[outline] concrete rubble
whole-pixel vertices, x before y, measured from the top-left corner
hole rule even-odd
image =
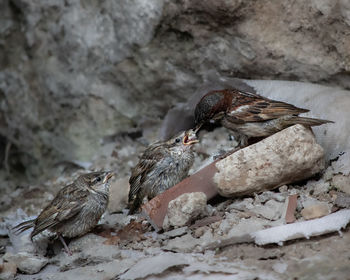
[[[180,227],[185,225],[204,214],[206,213],[207,198],[205,194],[201,192],[195,192],[191,193],[186,193],[181,195],[175,199],[169,202],[167,213],[164,220],[163,224],[163,228],[167,229],[171,227]]]

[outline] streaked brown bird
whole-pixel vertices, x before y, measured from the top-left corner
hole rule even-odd
[[[195,121],[198,128],[211,120],[220,121],[223,126],[231,130],[238,141],[240,147],[244,147],[248,145],[248,139],[251,137],[265,137],[273,134],[295,124],[301,124],[309,127],[321,125],[327,123],[332,123],[332,121],[297,116],[301,113],[304,113],[309,111],[284,102],[272,100],[261,96],[257,94],[245,92],[234,89],[225,89],[212,91],[203,96],[196,106],[195,111]]]
[[[83,235],[92,229],[98,222],[100,218],[105,211],[107,207],[109,196],[109,188],[110,184],[109,180],[115,173],[108,171],[109,172],[100,171],[81,175],[71,184],[66,186],[60,190],[48,206],[45,207],[36,219],[26,221],[13,228],[18,233],[22,232],[30,228],[34,228],[30,235],[31,239],[38,234],[47,229],[57,234],[67,253],[71,255],[71,252],[65,242],[63,237],[71,238]]]
[[[129,180],[130,187],[129,198],[129,214],[134,214],[140,207],[143,202],[144,198],[148,197],[149,200],[180,182],[187,176],[188,172],[194,161],[194,155],[192,151],[193,144],[197,143],[196,131],[188,130],[180,133],[167,141],[154,143],[148,147],[142,155],[137,165],[133,168],[131,176]]]

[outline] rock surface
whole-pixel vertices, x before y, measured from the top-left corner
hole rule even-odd
[[[345,176],[341,174],[336,174],[332,179],[332,185],[338,189],[339,190],[345,193],[350,194],[350,177],[349,175]]]
[[[311,205],[307,207],[306,207],[301,211],[301,215],[302,215],[304,219],[308,220],[322,217],[328,215],[330,212],[330,210],[327,204],[325,203],[319,203],[317,204]]]
[[[15,276],[17,271],[17,265],[13,262],[4,262],[0,271],[0,279],[5,280],[10,280],[14,279]]]
[[[44,257],[38,256],[33,255],[25,252],[21,252],[16,254],[6,253],[4,256],[4,260],[15,263],[18,269],[24,273],[29,274],[34,274],[38,273],[48,262],[48,259]]]
[[[295,125],[271,136],[255,144],[238,151],[215,164],[218,170],[214,176],[214,180],[221,195],[228,197],[249,194],[275,188],[285,184],[308,178],[324,169],[324,155],[322,147],[317,144],[313,134],[310,130],[300,125]]]
[[[111,182],[110,190],[110,194],[108,207],[108,211],[111,213],[120,212],[126,207],[128,202],[129,184],[129,177],[124,177]]]
[[[29,174],[41,174],[42,170],[50,169],[58,162],[69,160],[87,161],[99,152],[101,141],[107,136],[129,131],[130,127],[138,129],[151,118],[161,119],[169,108],[190,96],[197,87],[207,79],[209,69],[213,69],[221,75],[255,78],[286,79],[330,83],[348,88],[350,63],[349,6],[346,0],[303,1],[285,2],[264,0],[260,1],[165,1],[159,0],[118,2],[101,2],[6,0],[1,2],[0,31],[0,102],[1,106],[0,123],[1,142],[12,142],[10,166],[15,167],[19,162]]]
[[[200,192],[194,192],[192,193],[186,193],[181,195],[175,199],[169,202],[167,213],[164,220],[163,224],[163,228],[167,229],[172,226],[175,227],[180,227],[186,225],[194,219],[205,213],[206,209],[207,201],[207,197],[204,193]]]

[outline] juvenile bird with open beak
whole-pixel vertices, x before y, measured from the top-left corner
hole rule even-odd
[[[248,139],[252,137],[267,137],[292,125],[299,124],[309,127],[316,126],[328,123],[332,123],[332,121],[298,116],[300,113],[304,113],[309,111],[284,102],[272,100],[253,93],[245,92],[234,89],[225,89],[221,90],[215,90],[205,94],[195,107],[195,122],[198,129],[205,123],[211,120],[218,121],[225,127],[231,130],[238,141],[240,147],[244,147],[248,145]]]
[[[132,173],[129,182],[130,186],[129,199],[129,214],[133,214],[139,209],[145,197],[149,200],[185,179],[194,161],[194,155],[192,150],[193,144],[198,142],[196,134],[197,131],[191,129],[180,133],[174,137],[164,142],[158,142],[151,145],[145,150],[136,166],[132,169]]]
[[[30,235],[31,239],[38,234],[47,229],[52,232],[56,233],[63,245],[67,253],[71,255],[71,252],[65,242],[63,237],[72,238],[83,235],[91,230],[98,222],[100,218],[107,208],[109,197],[110,178],[115,174],[109,171],[107,172],[102,171],[80,175],[73,183],[62,188],[48,206],[45,207],[36,219],[26,221],[13,228],[19,233],[31,228],[34,228]]]

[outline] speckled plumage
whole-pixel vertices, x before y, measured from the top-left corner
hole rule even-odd
[[[301,124],[307,126],[315,126],[331,122],[332,121],[297,116],[301,113],[308,112],[309,110],[296,107],[290,104],[265,98],[257,94],[239,91],[234,89],[225,89],[221,90],[212,91],[203,96],[196,106],[195,111],[195,119],[197,127],[211,120],[220,121],[223,126],[233,131],[238,140],[241,147],[246,146],[250,137],[265,137],[273,134],[287,127],[297,124]]]
[[[194,160],[194,156],[191,148],[194,143],[198,142],[195,133],[191,130],[182,132],[169,140],[164,142],[158,142],[149,146],[142,155],[137,165],[133,168],[131,177],[129,181],[130,185],[129,200],[130,214],[131,214],[138,210],[145,197],[151,199],[161,193],[178,183],[186,177],[190,168],[192,165]]]
[[[83,235],[92,229],[98,222],[107,207],[109,195],[109,179],[113,176],[113,172],[92,172],[78,177],[73,183],[62,188],[48,206],[45,207],[36,219],[30,220],[17,225],[14,229],[19,232],[26,230],[32,227],[34,228],[31,234],[31,238],[43,231],[47,229],[55,233],[59,236],[71,238]]]

